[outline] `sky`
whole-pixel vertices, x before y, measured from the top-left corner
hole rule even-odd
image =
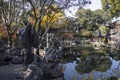
[[[92,9],[90,10],[102,9],[102,7],[101,0],[91,0],[91,4],[86,7],[87,8]]]
[[[92,10],[101,9],[102,9],[101,0],[91,0],[91,4],[86,6],[87,7],[83,7],[86,9],[87,8]],[[76,7],[71,7],[70,9],[65,11],[66,15],[72,17],[74,17],[75,13],[76,12],[78,8]]]

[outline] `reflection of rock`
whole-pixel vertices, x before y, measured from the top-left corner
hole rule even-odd
[[[117,78],[113,76],[113,77],[108,78],[107,80],[119,80],[119,78]]]
[[[81,59],[81,60],[76,67],[77,72],[82,74],[83,73],[88,73],[92,71],[93,70],[101,71],[105,71],[109,69],[110,68],[112,63],[111,62],[110,58],[108,58],[103,56],[99,57],[91,56],[87,56],[85,57],[83,58],[85,59]]]
[[[51,69],[49,73],[51,73],[51,75],[55,78],[62,77],[63,76],[63,72],[62,74],[60,67],[58,66],[56,67],[52,69]]]
[[[116,60],[120,60],[120,56],[119,52],[111,52],[110,54],[110,58],[111,57]]]
[[[109,69],[110,68],[112,63],[110,59],[108,58],[103,58],[105,59],[101,59],[100,63],[98,64],[98,68],[97,66],[95,70],[99,71],[103,71],[103,72]]]
[[[91,72],[94,68],[93,66],[87,65],[83,63],[79,63],[76,67],[77,72],[83,74],[83,73],[87,73]]]

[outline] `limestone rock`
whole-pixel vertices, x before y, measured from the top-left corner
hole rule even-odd
[[[1,61],[6,62],[10,62],[12,60],[12,56],[8,55],[4,55],[1,57]]]
[[[54,60],[54,61],[60,57],[62,56],[61,50],[59,49],[50,48],[46,49],[45,53],[45,57],[44,57],[46,62],[51,61],[49,60]]]
[[[14,64],[22,64],[23,62],[23,57],[14,56],[11,62]]]

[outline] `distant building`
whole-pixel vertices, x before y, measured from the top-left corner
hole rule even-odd
[[[118,42],[120,42],[120,20],[118,20],[112,23],[112,28],[110,32],[110,36],[112,40],[114,40]]]

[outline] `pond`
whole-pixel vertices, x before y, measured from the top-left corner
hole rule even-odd
[[[71,61],[67,60],[65,61],[60,65],[63,65],[64,71],[64,79],[67,80],[115,80],[115,79],[117,80],[117,78],[120,78],[120,60],[116,60],[108,56],[102,56],[94,55],[90,55],[88,56],[84,56],[78,57],[72,60],[73,61],[69,60]]]

